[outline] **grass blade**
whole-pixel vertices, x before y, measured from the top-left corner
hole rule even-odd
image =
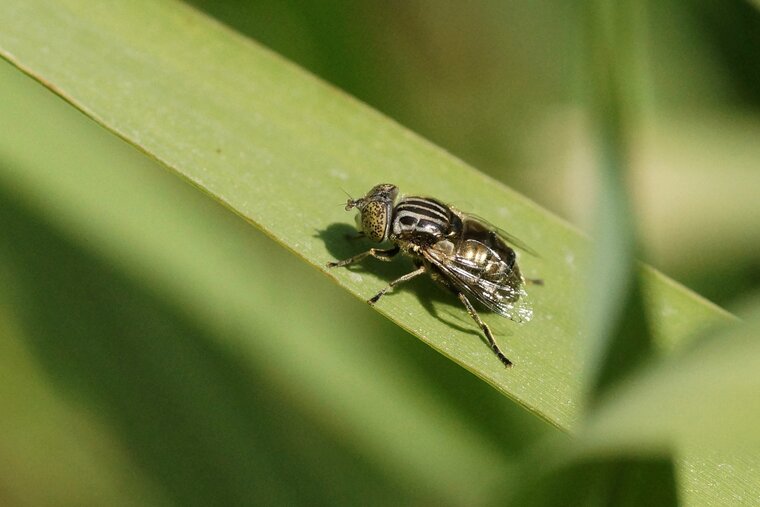
[[[537,318],[522,328],[493,317],[486,317],[518,365],[506,373],[476,335],[463,311],[423,283],[392,296],[377,310],[561,429],[570,429],[578,418],[582,364],[577,353],[584,338],[577,300],[588,281],[588,243],[582,235],[557,218],[391,122],[182,4],[144,1],[96,4],[73,0],[56,1],[5,1],[0,8],[0,53],[93,118],[214,197],[314,266],[348,253],[353,247],[342,242],[343,224],[352,222],[336,205],[343,200],[340,186],[358,194],[381,180],[398,183],[405,191],[431,194],[471,210],[520,237],[541,253],[541,259],[524,258],[527,275],[545,278],[547,287],[531,291]],[[652,316],[657,347],[667,351],[677,347],[698,328],[729,319],[725,313],[657,273],[643,269],[644,299]],[[367,266],[367,271],[329,273],[342,286],[363,300],[398,272]],[[707,468],[707,477],[715,477],[712,462],[693,458],[698,470],[687,467],[687,477]],[[208,294],[187,296],[200,308]],[[244,300],[245,282],[236,281],[239,297]],[[40,181],[54,182],[50,174],[39,174]],[[56,186],[38,188],[53,194]],[[83,211],[96,216],[98,208]],[[428,308],[421,302],[433,299]]]
[[[0,104],[0,116],[9,121],[0,126],[0,221],[7,227],[0,248],[0,262],[9,257],[28,283],[2,283],[24,317],[23,324],[37,331],[23,341],[37,361],[37,375],[48,379],[64,400],[75,399],[74,408],[86,407],[106,423],[175,503],[186,504],[195,492],[212,503],[214,498],[265,498],[265,494],[293,489],[292,483],[258,489],[248,475],[253,467],[277,465],[277,476],[303,475],[296,492],[302,503],[336,504],[343,494],[393,490],[402,503],[439,502],[443,499],[483,499],[507,471],[513,454],[548,426],[508,403],[494,390],[428,351],[396,326],[370,311],[351,311],[365,306],[226,210],[71,109],[5,63],[0,66],[0,94],[15,98]],[[224,461],[237,465],[218,467],[188,446],[218,456],[217,446],[229,451]],[[477,408],[477,417],[462,410],[453,395],[457,390]],[[50,406],[42,401],[24,400],[43,418]],[[366,467],[344,466],[356,456],[345,449],[359,449]],[[15,480],[29,468],[21,467],[9,480],[22,488],[28,481]],[[59,236],[77,243],[86,254],[78,253]],[[18,418],[7,416],[6,427],[18,427]],[[31,211],[25,219],[17,210],[22,204]],[[12,409],[20,404],[11,399],[1,405]],[[19,368],[4,370],[9,382]],[[167,399],[176,410],[165,414]],[[52,240],[49,224],[59,231]],[[37,149],[42,139],[49,149]]]
[[[145,0],[94,5],[83,0],[47,1],[5,1],[0,9],[0,53],[99,122],[216,198],[320,270],[324,263],[356,247],[343,244],[341,225],[351,220],[336,204],[343,200],[341,187],[358,194],[379,181],[392,181],[408,192],[425,193],[460,204],[522,238],[543,256],[539,259],[524,259],[526,275],[545,278],[547,286],[531,291],[537,318],[521,328],[507,320],[486,317],[518,366],[506,372],[480,339],[463,310],[422,283],[416,294],[441,316],[437,318],[409,291],[400,291],[378,306],[379,311],[536,413],[560,427],[568,427],[577,419],[580,383],[578,351],[582,329],[576,301],[587,281],[587,241],[575,229],[518,195],[256,45],[181,4]],[[651,300],[666,299],[669,305],[681,304],[683,313],[656,323],[662,342],[675,342],[700,323],[725,318],[719,310],[656,275],[647,275]],[[391,277],[369,264],[366,272],[334,271],[329,276],[364,300]]]

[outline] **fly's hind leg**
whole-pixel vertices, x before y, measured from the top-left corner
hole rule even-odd
[[[406,274],[391,282],[383,289],[370,299],[368,301],[369,305],[374,305],[384,294],[395,286],[401,283],[405,282],[426,272],[425,266],[421,266],[416,270]]]
[[[343,260],[335,262],[330,262],[325,265],[329,268],[340,267],[355,263],[369,256],[376,258],[383,261],[390,261],[392,257],[399,253],[400,249],[397,245],[392,248],[385,250],[373,248],[367,251]]]
[[[489,342],[491,348],[503,364],[507,367],[511,367],[512,363],[503,353],[500,349],[493,336],[489,327],[482,320],[469,300],[462,292],[458,292],[457,294],[459,298],[465,306],[469,314],[472,318],[480,327]]]

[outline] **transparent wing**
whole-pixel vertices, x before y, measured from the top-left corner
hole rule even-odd
[[[487,220],[475,214],[463,212],[457,209],[456,211],[463,220],[473,219],[479,222],[491,230],[495,231],[505,242],[535,257],[540,257],[540,255],[533,249],[521,240],[503,229],[493,224]]]
[[[459,290],[472,297],[490,310],[517,322],[526,322],[532,319],[533,312],[525,291],[522,287],[522,283],[509,283],[509,272],[497,278],[484,276],[481,268],[469,261],[457,255],[451,255],[435,248],[431,248],[423,250],[423,255],[428,261],[439,269],[449,283]]]

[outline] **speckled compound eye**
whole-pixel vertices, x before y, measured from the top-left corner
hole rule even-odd
[[[366,203],[361,212],[362,230],[369,239],[376,242],[380,242],[384,241],[388,224],[389,216],[389,206],[383,202],[374,201]]]

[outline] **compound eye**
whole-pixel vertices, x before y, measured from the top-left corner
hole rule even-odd
[[[361,217],[361,228],[365,235],[371,240],[375,242],[381,242],[385,240],[388,223],[388,206],[384,203],[375,201],[367,203],[362,210]]]

